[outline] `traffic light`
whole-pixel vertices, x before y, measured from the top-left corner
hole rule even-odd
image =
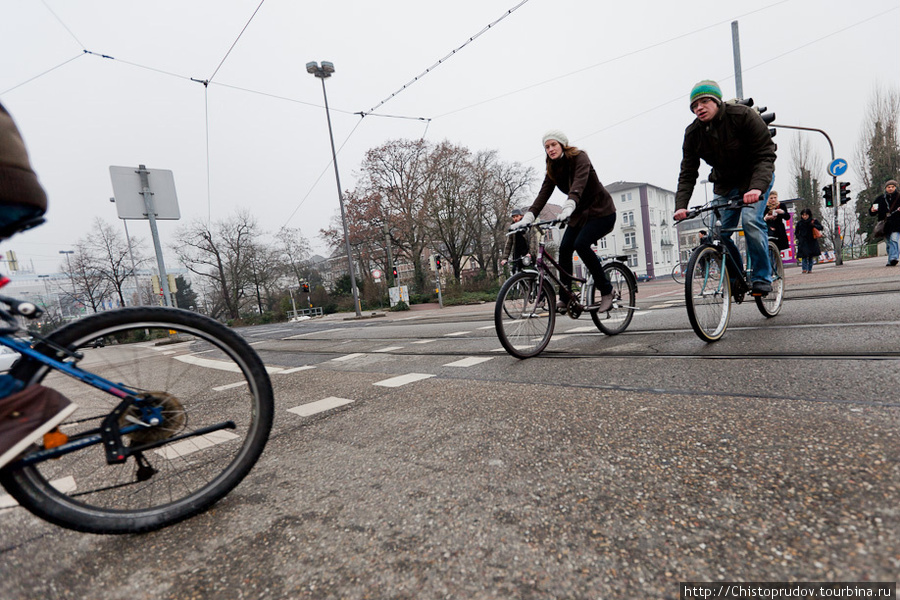
[[[823,187],[823,191],[825,202],[825,207],[833,207],[834,205],[833,193],[832,186],[828,184],[828,186]]]
[[[774,112],[767,112],[767,106],[756,106],[755,108],[760,115],[765,124],[768,125],[775,121],[776,116]],[[735,99],[728,102],[744,105],[750,107],[754,107],[754,102],[753,98],[749,98],[745,99]],[[771,137],[776,136],[776,129],[770,127],[769,132]]]
[[[441,262],[441,258],[439,255],[435,255],[435,265],[437,270],[441,270],[442,267]]]
[[[838,185],[840,185],[840,205],[846,204],[850,199],[849,192],[850,194],[850,188],[849,190],[850,182],[842,182]]]
[[[396,280],[398,276],[398,270],[395,266],[393,269],[393,278]]]
[[[308,283],[304,282],[303,284],[302,282],[301,288],[303,293],[309,293],[310,289],[310,287]]]

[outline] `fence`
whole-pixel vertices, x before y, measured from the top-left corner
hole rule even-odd
[[[842,248],[842,257],[846,260],[850,260],[863,258],[874,257],[878,255],[878,244],[867,244],[869,245],[851,246],[846,246]]]
[[[312,307],[303,309],[286,311],[289,319],[293,319],[297,318],[301,316],[313,317],[318,316],[323,316],[323,309],[320,307]]]

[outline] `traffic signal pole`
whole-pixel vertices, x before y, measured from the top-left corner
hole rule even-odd
[[[840,205],[839,197],[839,188],[836,174],[832,176],[832,190],[834,202],[833,210],[834,212],[833,218],[832,237],[833,246],[835,251],[835,265],[839,266],[843,264],[842,257],[842,241],[839,234],[838,214]],[[817,132],[823,134],[830,145],[832,163],[835,159],[835,155],[834,146],[831,139],[826,132],[820,129],[797,126],[792,126],[772,123],[772,127]]]

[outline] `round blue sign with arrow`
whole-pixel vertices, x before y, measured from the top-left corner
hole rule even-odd
[[[843,159],[836,159],[830,163],[828,167],[828,174],[834,177],[838,177],[842,175],[847,171],[848,167],[848,163]]]

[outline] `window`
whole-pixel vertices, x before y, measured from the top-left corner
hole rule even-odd
[[[628,211],[623,213],[622,214],[622,227],[634,227],[634,211]]]
[[[624,234],[624,243],[625,247],[636,247],[636,234],[633,232],[629,232]]]
[[[649,220],[650,224],[655,225],[656,223],[656,210],[653,208],[649,208]]]
[[[599,248],[604,250],[608,248],[607,242],[607,238],[605,237],[600,239],[599,244]]]
[[[637,267],[639,263],[637,255],[629,255],[628,258],[627,262],[628,266],[633,268]]]
[[[630,202],[632,199],[632,192],[627,192],[629,193],[621,194],[620,198],[622,203]]]

